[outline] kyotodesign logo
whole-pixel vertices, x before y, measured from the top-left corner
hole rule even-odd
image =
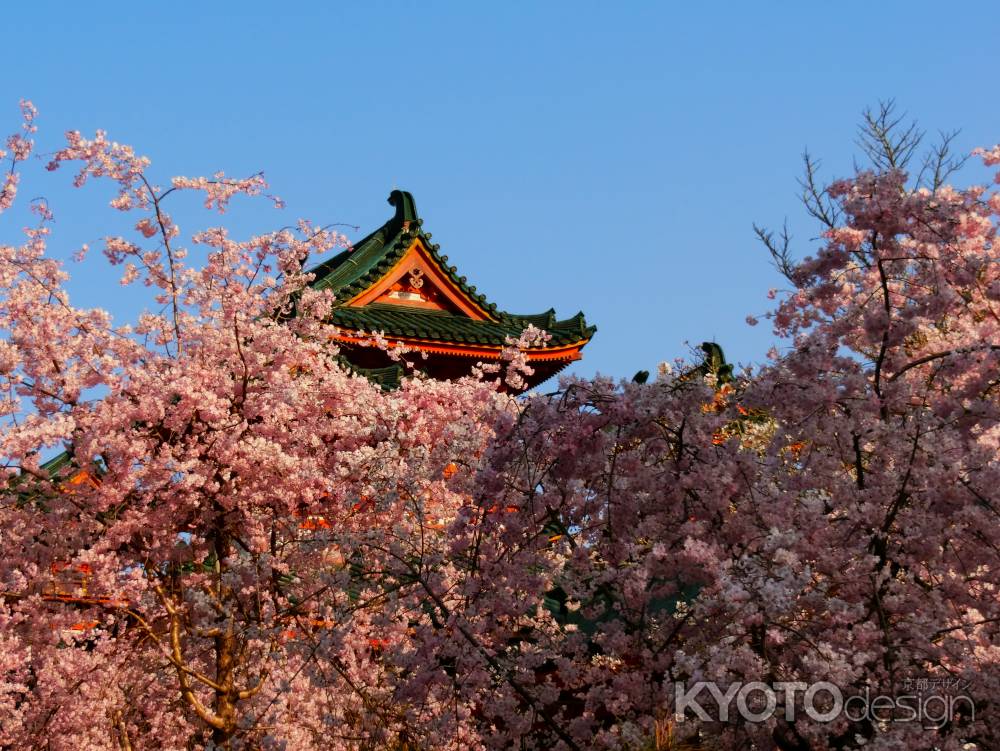
[[[675,683],[674,715],[678,722],[694,717],[704,721],[735,722],[738,718],[751,723],[764,722],[780,712],[787,721],[794,722],[802,713],[812,721],[825,723],[843,717],[855,722],[867,720],[875,724],[897,722],[916,722],[928,728],[940,728],[960,716],[973,722],[975,718],[975,704],[970,696],[959,691],[969,685],[938,685],[932,688],[928,680],[925,686],[905,682],[899,694],[874,693],[869,688],[845,695],[841,688],[830,682],[822,681],[808,684],[804,682],[733,682],[723,689],[715,682],[700,681],[689,685],[681,682]]]

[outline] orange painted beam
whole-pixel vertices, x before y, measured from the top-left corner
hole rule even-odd
[[[477,357],[490,360],[499,360],[503,347],[484,345],[442,344],[438,341],[407,337],[385,338],[391,345],[402,344],[415,350],[429,353],[449,355],[461,357]],[[581,350],[590,339],[585,339],[571,344],[553,348],[525,349],[528,362],[563,361],[569,362],[582,359]],[[333,340],[348,344],[372,345],[372,337],[346,333],[335,336]]]

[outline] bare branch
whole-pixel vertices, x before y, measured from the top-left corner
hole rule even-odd
[[[952,151],[953,142],[960,133],[959,129],[951,132],[939,131],[939,139],[924,157],[922,166],[917,178],[917,185],[926,187],[932,191],[936,191],[956,172],[962,168],[968,159],[969,155],[956,156]]]
[[[897,115],[895,101],[891,99],[879,103],[878,109],[867,108],[862,112],[863,122],[859,127],[856,142],[877,172],[884,172],[906,168],[923,139],[925,133],[919,130],[915,121],[903,125],[906,113]]]
[[[795,264],[791,256],[790,250],[791,236],[788,229],[786,220],[779,235],[776,238],[774,232],[753,223],[753,231],[771,255],[773,266],[794,285],[794,268]]]
[[[802,155],[804,166],[804,176],[798,181],[802,191],[801,200],[809,214],[830,229],[834,228],[839,222],[841,213],[836,203],[831,200],[826,187],[821,187],[817,179],[821,163],[813,158],[807,150]]]

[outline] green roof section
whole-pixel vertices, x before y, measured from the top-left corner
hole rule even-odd
[[[356,365],[344,357],[339,357],[341,364],[349,371],[367,379],[384,390],[391,390],[399,387],[405,374],[403,366],[395,363],[388,366],[377,368],[364,368]]]
[[[40,465],[40,469],[48,474],[51,479],[56,479],[65,472],[76,468],[75,462],[72,455],[68,451],[63,451]]]
[[[63,480],[70,479],[78,467],[72,454],[66,449],[39,465],[40,469],[51,483],[57,484]],[[46,496],[40,494],[37,486],[30,483],[26,489],[18,490],[19,502],[44,500]],[[14,491],[27,480],[36,479],[36,475],[21,473],[9,479],[7,487]],[[102,469],[96,462],[93,469],[95,475],[99,475]]]
[[[473,320],[467,317],[444,312],[419,310],[409,307],[380,304],[373,304],[360,308],[345,307],[335,308],[330,321],[345,329],[369,331],[382,331],[398,336],[471,345],[504,346],[508,337],[517,338],[530,323],[552,335],[548,347],[554,347],[572,344],[591,337],[595,327],[587,327],[582,312],[567,320],[556,321],[554,314],[533,316],[518,316],[504,314],[499,322]]]
[[[504,346],[508,337],[517,338],[529,324],[545,330],[553,337],[546,347],[567,345],[591,338],[597,327],[587,325],[582,311],[569,319],[557,320],[553,310],[531,315],[521,315],[504,312],[475,289],[440,252],[440,246],[431,242],[431,233],[423,231],[423,220],[419,218],[413,196],[405,191],[393,190],[387,202],[395,208],[395,213],[384,225],[360,240],[355,245],[312,269],[314,289],[331,289],[340,304],[332,313],[331,322],[348,329],[383,332],[387,335],[444,341],[473,345]],[[347,307],[343,305],[375,284],[401,259],[416,239],[420,239],[432,258],[455,286],[494,320],[478,321],[462,315],[401,305],[372,304],[362,307]]]

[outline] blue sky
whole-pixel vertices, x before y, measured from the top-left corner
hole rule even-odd
[[[752,233],[752,222],[779,225],[787,216],[801,255],[811,250],[816,232],[795,199],[801,152],[806,146],[821,159],[830,178],[852,170],[854,129],[863,108],[891,96],[928,130],[961,128],[960,149],[1000,141],[1000,102],[995,91],[1000,9],[993,3],[872,2],[810,3],[414,3],[243,2],[66,4],[58,2],[8,3],[3,9],[5,74],[0,86],[0,123],[5,133],[17,127],[17,98],[28,97],[40,108],[40,150],[55,150],[65,129],[104,130],[152,159],[154,176],[264,173],[289,207],[279,214],[262,203],[237,208],[223,219],[239,235],[283,226],[300,217],[359,226],[355,239],[383,222],[392,211],[384,201],[393,186],[411,191],[434,239],[465,275],[504,309],[532,313],[553,306],[561,316],[583,309],[600,330],[574,371],[625,376],[688,352],[687,345],[715,338],[733,360],[759,363],[774,340],[766,325],[749,328],[744,317],[768,310],[767,289],[782,285]],[[37,163],[25,174],[24,196],[46,195],[58,215],[52,249],[60,256],[121,228],[102,191],[69,191],[69,173],[46,174]],[[139,310],[137,295],[119,290],[116,273],[97,262],[71,268],[75,302],[100,305],[125,321]],[[0,218],[0,241],[11,241],[24,219],[13,213]],[[969,179],[985,180],[987,172],[973,169]]]

